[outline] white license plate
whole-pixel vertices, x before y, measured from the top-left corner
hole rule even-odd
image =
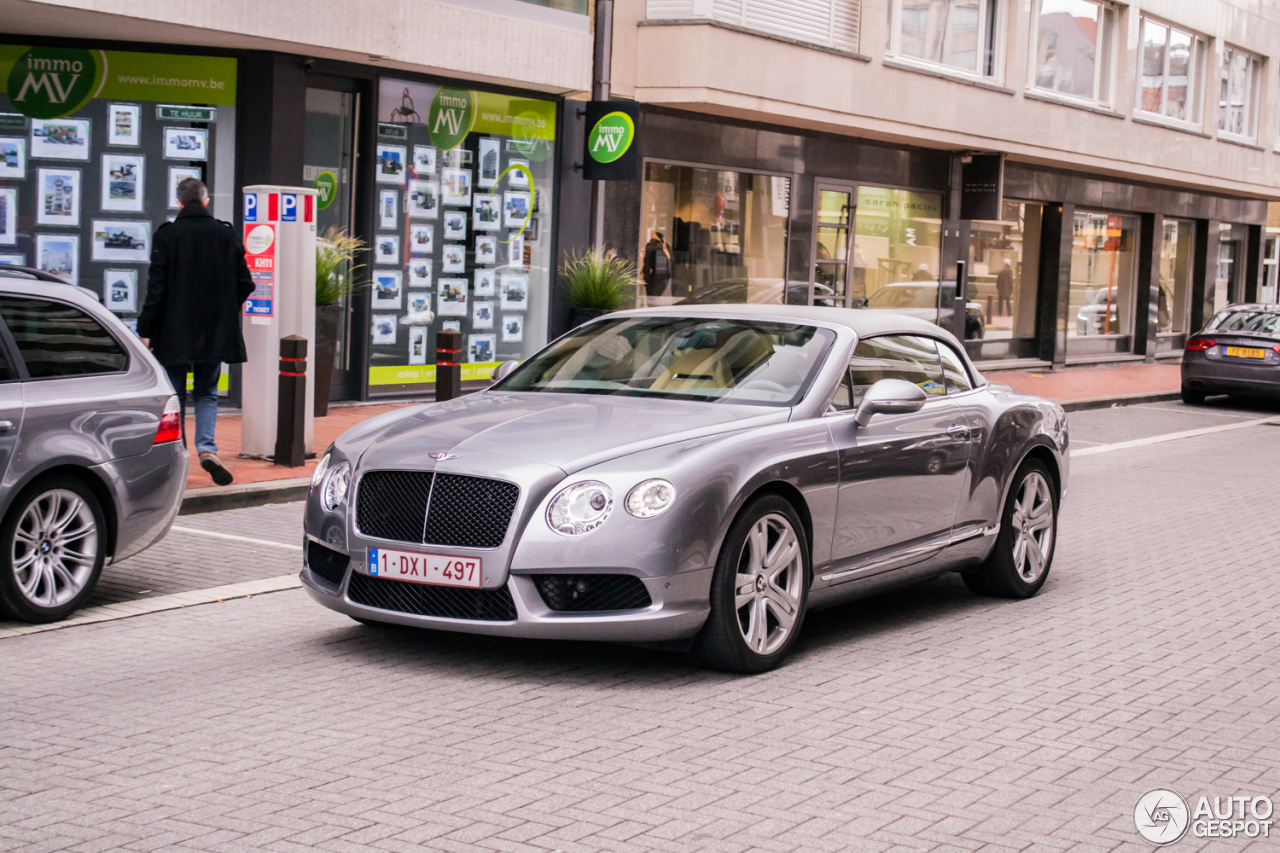
[[[379,548],[369,548],[369,574],[376,577],[427,584],[477,588],[481,587],[481,575],[482,561],[477,558],[463,558]]]

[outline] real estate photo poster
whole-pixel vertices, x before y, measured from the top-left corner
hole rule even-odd
[[[100,203],[102,211],[121,212],[142,212],[144,199],[144,178],[145,158],[139,155],[104,154],[101,159],[101,198]]]
[[[25,177],[26,165],[26,140],[21,138],[0,137],[0,178],[21,179]]]
[[[80,222],[81,171],[72,169],[43,169],[38,169],[37,225],[78,226]]]
[[[17,204],[18,194],[17,188],[3,187],[0,191],[0,245],[11,245],[16,243]]]
[[[87,119],[64,118],[45,120],[32,118],[31,123],[31,141],[30,156],[37,158],[73,160],[88,160],[90,155],[90,134],[91,122]]]
[[[79,245],[79,237],[74,235],[38,234],[36,238],[36,260],[37,268],[60,278],[70,284],[78,285]]]

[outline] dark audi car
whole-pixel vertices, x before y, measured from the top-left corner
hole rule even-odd
[[[1215,316],[1203,330],[1190,338],[1187,342],[1182,365],[1181,393],[1184,403],[1200,405],[1207,395],[1232,394],[1280,399],[1280,305],[1241,304],[1230,306]]]

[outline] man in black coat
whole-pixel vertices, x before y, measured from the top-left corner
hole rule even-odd
[[[177,197],[182,207],[174,222],[163,225],[154,234],[146,298],[137,323],[138,334],[168,372],[182,407],[185,440],[186,375],[192,372],[196,427],[195,443],[202,469],[208,471],[217,485],[228,485],[234,478],[218,459],[215,432],[217,409],[217,387],[222,363],[244,363],[247,357],[241,326],[241,310],[254,287],[244,256],[244,248],[232,225],[216,219],[208,212],[208,190],[200,180],[188,177],[177,185]]]

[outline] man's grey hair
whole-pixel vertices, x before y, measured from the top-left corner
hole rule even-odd
[[[177,198],[181,206],[185,207],[189,205],[203,205],[204,201],[208,196],[207,186],[196,177],[188,177],[179,183],[176,190]]]

